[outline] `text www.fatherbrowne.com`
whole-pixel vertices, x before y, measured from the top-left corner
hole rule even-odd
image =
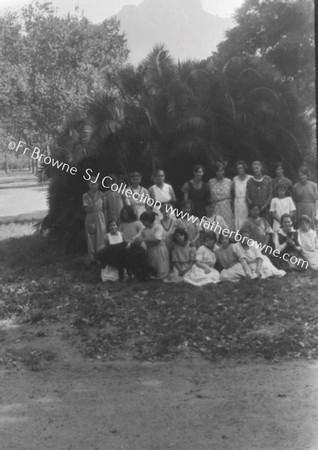
[[[258,248],[262,252],[266,253],[266,255],[272,255],[278,258],[282,258],[284,261],[288,261],[294,265],[301,265],[301,267],[308,267],[308,261],[292,256],[288,253],[281,254],[280,250],[276,249],[273,249],[273,247],[266,244],[259,243],[253,239],[239,233],[239,230],[231,231],[227,229],[220,226],[219,222],[210,222],[208,218],[204,215],[200,220],[198,217],[191,215],[187,212],[180,211],[169,204],[165,204],[166,212],[178,218],[185,219],[190,222],[196,224],[200,227],[213,232],[220,234],[221,233],[224,237],[233,238],[236,242],[240,242],[242,243],[246,242],[248,246]]]

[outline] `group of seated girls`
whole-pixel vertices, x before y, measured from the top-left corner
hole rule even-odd
[[[291,214],[283,214],[280,218],[280,226],[273,231],[266,219],[260,216],[260,209],[258,205],[251,205],[248,218],[239,231],[242,237],[238,243],[223,235],[222,231],[228,228],[222,216],[215,214],[215,202],[208,200],[205,208],[206,214],[201,226],[186,219],[178,219],[168,213],[169,204],[162,204],[161,209],[162,219],[158,220],[156,213],[149,211],[143,212],[138,220],[134,209],[128,205],[123,207],[120,214],[121,224],[112,219],[108,224],[108,232],[105,238],[105,245],[111,245],[126,241],[129,245],[132,241],[143,246],[147,251],[148,262],[153,268],[156,274],[154,278],[173,283],[184,282],[197,286],[224,281],[236,282],[244,278],[251,280],[259,278],[282,277],[290,270],[304,271],[308,267],[318,271],[318,250],[316,233],[311,227],[310,218],[305,215],[301,217],[299,231],[294,229]],[[102,272],[102,281],[117,280],[116,270],[108,265]],[[255,245],[248,245],[248,239],[252,239],[257,243],[266,244],[263,251]],[[184,202],[181,206],[183,212],[192,212],[189,202]],[[212,232],[206,224],[214,222],[220,225]],[[277,249],[284,258],[272,255],[270,248]],[[303,260],[303,264],[296,263]]]

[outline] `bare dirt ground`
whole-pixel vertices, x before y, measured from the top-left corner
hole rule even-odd
[[[291,450],[318,449],[318,361],[268,362],[256,360],[224,360],[218,363],[212,363],[193,353],[185,354],[176,360],[162,363],[137,362],[124,352],[117,360],[105,362],[85,360],[81,355],[76,331],[62,323],[16,325],[8,320],[1,323],[0,337],[1,341],[1,407],[0,411],[1,449],[41,450],[45,449],[66,450],[164,450],[168,449],[189,450],[231,449],[235,450],[282,449]]]

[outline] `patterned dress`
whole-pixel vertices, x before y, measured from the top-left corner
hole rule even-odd
[[[195,216],[201,218],[205,213],[205,206],[206,202],[210,197],[210,192],[209,187],[207,183],[203,182],[200,189],[196,189],[193,184],[192,180],[185,183],[182,188],[182,193],[188,193],[188,199],[191,205],[191,213]]]
[[[245,221],[248,217],[248,208],[246,200],[246,189],[248,180],[251,178],[251,175],[246,175],[243,180],[238,176],[234,177],[233,181],[234,185],[234,192],[235,196],[234,201],[234,210],[235,226],[236,230],[240,230],[241,227]]]
[[[317,185],[309,180],[304,183],[299,182],[294,185],[293,194],[296,207],[296,213],[297,223],[299,226],[299,218],[303,215],[308,215],[313,223],[311,225],[314,229],[314,222],[316,214],[317,189]]]
[[[222,216],[227,224],[229,230],[234,230],[234,219],[231,205],[231,201],[232,181],[226,177],[221,180],[215,178],[211,178],[208,183],[212,200],[216,202],[215,213]]]
[[[97,251],[104,247],[104,239],[106,232],[106,226],[104,212],[104,200],[103,193],[99,191],[95,193],[89,191],[82,196],[84,208],[89,208],[89,212],[87,212],[85,220],[85,231],[87,243],[88,250],[88,254],[91,261],[95,261],[95,255]]]
[[[257,180],[253,177],[250,178],[247,183],[246,195],[247,205],[256,204],[261,208],[265,208],[265,210],[261,212],[262,217],[266,218],[269,222],[270,219],[269,210],[271,200],[273,196],[272,185],[272,181],[270,177],[265,174],[261,180]]]

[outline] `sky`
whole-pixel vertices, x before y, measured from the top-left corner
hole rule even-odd
[[[80,10],[83,10],[84,16],[93,22],[96,23],[100,22],[106,18],[119,12],[122,7],[127,4],[132,4],[136,5],[140,4],[143,0],[51,0],[54,6],[58,7],[60,12],[64,14],[65,13],[74,11],[75,5],[78,5]],[[202,5],[204,10],[215,15],[222,17],[232,17],[236,9],[242,4],[244,0],[201,0]],[[6,9],[20,9],[24,4],[32,2],[31,0],[0,0],[0,14]]]

